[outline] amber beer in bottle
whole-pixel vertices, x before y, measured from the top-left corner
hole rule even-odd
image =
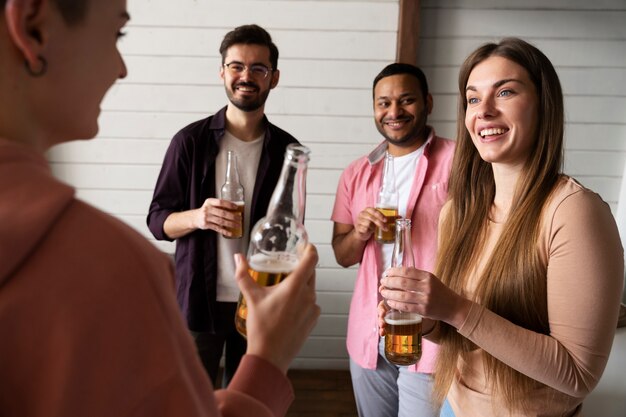
[[[305,190],[307,168],[310,152],[307,147],[291,143],[287,148],[280,177],[271,199],[266,216],[259,220],[252,229],[250,236],[250,242],[248,251],[249,273],[259,285],[268,286],[276,285],[286,277],[296,266],[308,242],[308,236],[303,224],[303,218],[306,194]],[[248,310],[245,298],[240,294],[235,317],[235,324],[239,333],[247,338],[247,330],[246,325],[248,314]],[[270,316],[266,320],[273,320]]]
[[[234,152],[230,150],[227,153],[227,165],[224,185],[221,188],[221,199],[230,201],[238,206],[233,210],[226,209],[229,211],[239,214],[240,218],[240,227],[228,230],[232,232],[231,236],[224,235],[224,237],[232,239],[238,239],[243,237],[244,217],[245,202],[244,197],[244,189],[240,181],[237,166],[237,158]]]
[[[417,363],[421,356],[422,316],[416,313],[389,309],[385,315],[385,355],[388,360],[396,365],[405,366]],[[396,224],[396,234],[391,267],[414,267],[414,261],[411,240],[411,219],[397,219]]]
[[[395,237],[395,221],[399,218],[398,211],[398,204],[399,196],[396,186],[393,160],[393,156],[387,152],[385,155],[381,185],[376,204],[376,209],[385,216],[385,222],[387,227],[386,231],[381,228],[376,227],[374,232],[375,240],[380,243],[394,243]]]

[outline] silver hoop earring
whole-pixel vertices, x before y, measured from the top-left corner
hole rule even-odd
[[[47,69],[47,63],[46,59],[42,56],[38,54],[37,58],[41,65],[39,69],[38,70],[34,70],[29,64],[28,60],[25,60],[25,66],[27,71],[29,75],[36,78],[42,76],[46,73]]]

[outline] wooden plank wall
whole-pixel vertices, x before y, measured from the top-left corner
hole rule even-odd
[[[346,164],[369,151],[379,139],[372,120],[371,82],[380,69],[395,59],[399,0],[128,0],[132,23],[120,45],[128,65],[130,75],[111,90],[103,105],[98,139],[59,146],[49,153],[55,175],[76,186],[80,197],[125,221],[151,240],[144,221],[161,160],[171,137],[181,126],[215,112],[227,102],[218,74],[219,64],[218,47],[224,34],[237,25],[255,22],[269,29],[280,50],[281,82],[268,99],[267,114],[272,121],[289,131],[313,150],[308,179],[307,228],[321,255],[318,273],[318,299],[323,311],[319,324],[293,366],[297,368],[346,369],[345,332],[348,308],[355,277],[355,269],[342,269],[335,263],[330,244],[332,226],[330,217],[337,180]],[[440,134],[454,137],[457,70],[464,57],[480,43],[507,35],[523,36],[544,50],[557,66],[565,90],[568,122],[566,170],[605,197],[615,211],[626,150],[626,8],[623,0],[552,0],[547,7],[542,0],[515,1],[511,0],[422,0],[419,61],[428,74],[435,98],[435,110],[430,120]],[[162,251],[173,252],[173,244],[154,242]]]
[[[257,23],[269,30],[279,49],[280,84],[270,95],[266,107],[269,120],[290,132],[312,149],[307,188],[308,193],[306,226],[320,253],[320,266],[318,270],[318,299],[323,311],[319,324],[294,365],[303,368],[347,368],[345,333],[347,315],[356,269],[341,269],[335,262],[330,243],[332,228],[330,217],[338,178],[343,168],[379,140],[371,116],[371,82],[382,67],[394,60],[398,17],[398,0],[275,0],[271,1],[249,0],[128,0],[132,19],[120,46],[129,69],[129,76],[115,85],[104,101],[98,138],[90,142],[78,142],[60,146],[51,151],[50,158],[56,175],[77,187],[80,197],[125,221],[152,240],[145,224],[145,217],[164,153],[173,134],[188,123],[213,113],[228,102],[219,75],[220,58],[218,48],[225,33],[240,24]],[[153,242],[162,250],[173,253],[173,243]]]
[[[431,121],[439,132],[450,137],[455,136],[456,96],[458,68],[467,55],[482,43],[497,40],[505,36],[519,36],[534,44],[548,56],[556,67],[564,90],[566,115],[565,172],[574,176],[583,184],[596,191],[610,204],[615,215],[626,155],[626,2],[622,0],[589,1],[585,0],[530,0],[522,2],[513,0],[422,0],[422,27],[419,60],[431,82],[435,105]]]

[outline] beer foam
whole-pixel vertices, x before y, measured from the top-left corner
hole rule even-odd
[[[422,316],[416,313],[406,313],[402,312],[401,314],[394,313],[388,314],[390,315],[385,316],[385,323],[392,325],[404,325],[417,324],[422,322]],[[403,318],[393,318],[398,315],[399,315]],[[408,315],[410,317],[402,317]]]
[[[249,266],[254,270],[269,273],[289,273],[294,270],[298,262],[298,257],[294,254],[283,252],[276,252],[269,256],[263,253],[258,253],[249,258]]]

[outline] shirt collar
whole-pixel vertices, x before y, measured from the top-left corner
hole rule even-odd
[[[386,140],[378,145],[367,157],[370,166],[375,164],[382,160],[388,148],[388,144]],[[434,136],[434,130],[431,126],[427,126],[429,132],[424,148],[425,152],[429,146]]]

